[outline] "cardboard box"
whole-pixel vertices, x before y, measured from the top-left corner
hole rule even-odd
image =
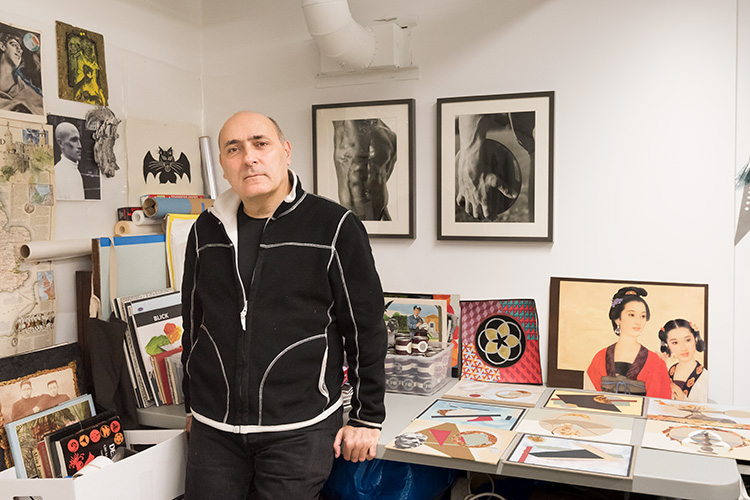
[[[184,492],[184,481],[187,450],[186,433],[181,430],[140,430],[136,431],[125,431],[127,446],[139,444],[156,444],[134,455],[96,471],[90,472],[76,479],[17,479],[13,468],[0,472],[0,500],[12,500],[16,498],[32,497],[36,500],[170,500],[181,496]]]
[[[386,390],[390,392],[429,395],[441,388],[450,379],[452,360],[452,346],[448,346],[432,356],[410,355],[395,354],[389,351],[386,355],[385,367],[386,381]]]

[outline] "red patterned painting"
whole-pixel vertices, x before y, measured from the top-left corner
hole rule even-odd
[[[542,384],[542,378],[539,348],[539,332],[535,301],[531,299],[505,299],[503,300],[461,301],[462,361],[462,379],[493,382]]]

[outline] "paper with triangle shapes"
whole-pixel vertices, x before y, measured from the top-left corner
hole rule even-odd
[[[514,431],[482,427],[452,422],[438,423],[434,421],[416,419],[409,424],[395,439],[386,445],[386,449],[439,457],[455,458],[496,465],[515,436]]]
[[[640,417],[643,413],[645,397],[623,394],[604,393],[589,391],[568,391],[555,389],[551,394],[544,407],[578,411],[612,413],[614,414]]]
[[[631,445],[598,442],[583,440],[577,440],[559,437],[542,436],[534,434],[522,434],[505,459],[504,463],[538,467],[549,469],[566,470],[575,472],[623,478],[632,478],[635,455],[635,447]]]
[[[478,381],[541,384],[542,378],[539,349],[539,332],[535,301],[531,299],[504,299],[500,300],[461,301],[462,357],[462,378]]]
[[[423,420],[432,420],[436,422],[450,422],[473,425],[494,429],[513,430],[525,413],[525,409],[518,407],[511,407],[439,399],[435,401],[415,418]]]

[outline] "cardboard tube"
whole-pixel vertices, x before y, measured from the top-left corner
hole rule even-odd
[[[136,235],[153,234],[164,233],[161,224],[154,225],[150,224],[140,226],[131,221],[120,221],[115,225],[114,234],[116,237],[123,236]]]
[[[132,220],[134,224],[139,226],[144,225],[162,224],[163,220],[155,217],[151,218],[146,216],[143,210],[137,210],[132,213]]]
[[[27,261],[37,261],[58,260],[83,256],[92,254],[92,246],[91,239],[75,239],[73,240],[56,240],[32,241],[25,244],[21,245],[20,250],[21,257]]]
[[[213,200],[205,198],[179,198],[157,197],[148,197],[143,201],[142,208],[146,216],[154,218],[163,218],[167,213],[190,214],[199,214],[213,205]]]

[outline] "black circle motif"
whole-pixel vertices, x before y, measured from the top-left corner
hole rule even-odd
[[[514,318],[503,315],[494,315],[484,320],[478,327],[475,339],[476,350],[481,359],[489,365],[498,368],[505,368],[511,366],[522,358],[526,345],[525,333],[522,327]]]

